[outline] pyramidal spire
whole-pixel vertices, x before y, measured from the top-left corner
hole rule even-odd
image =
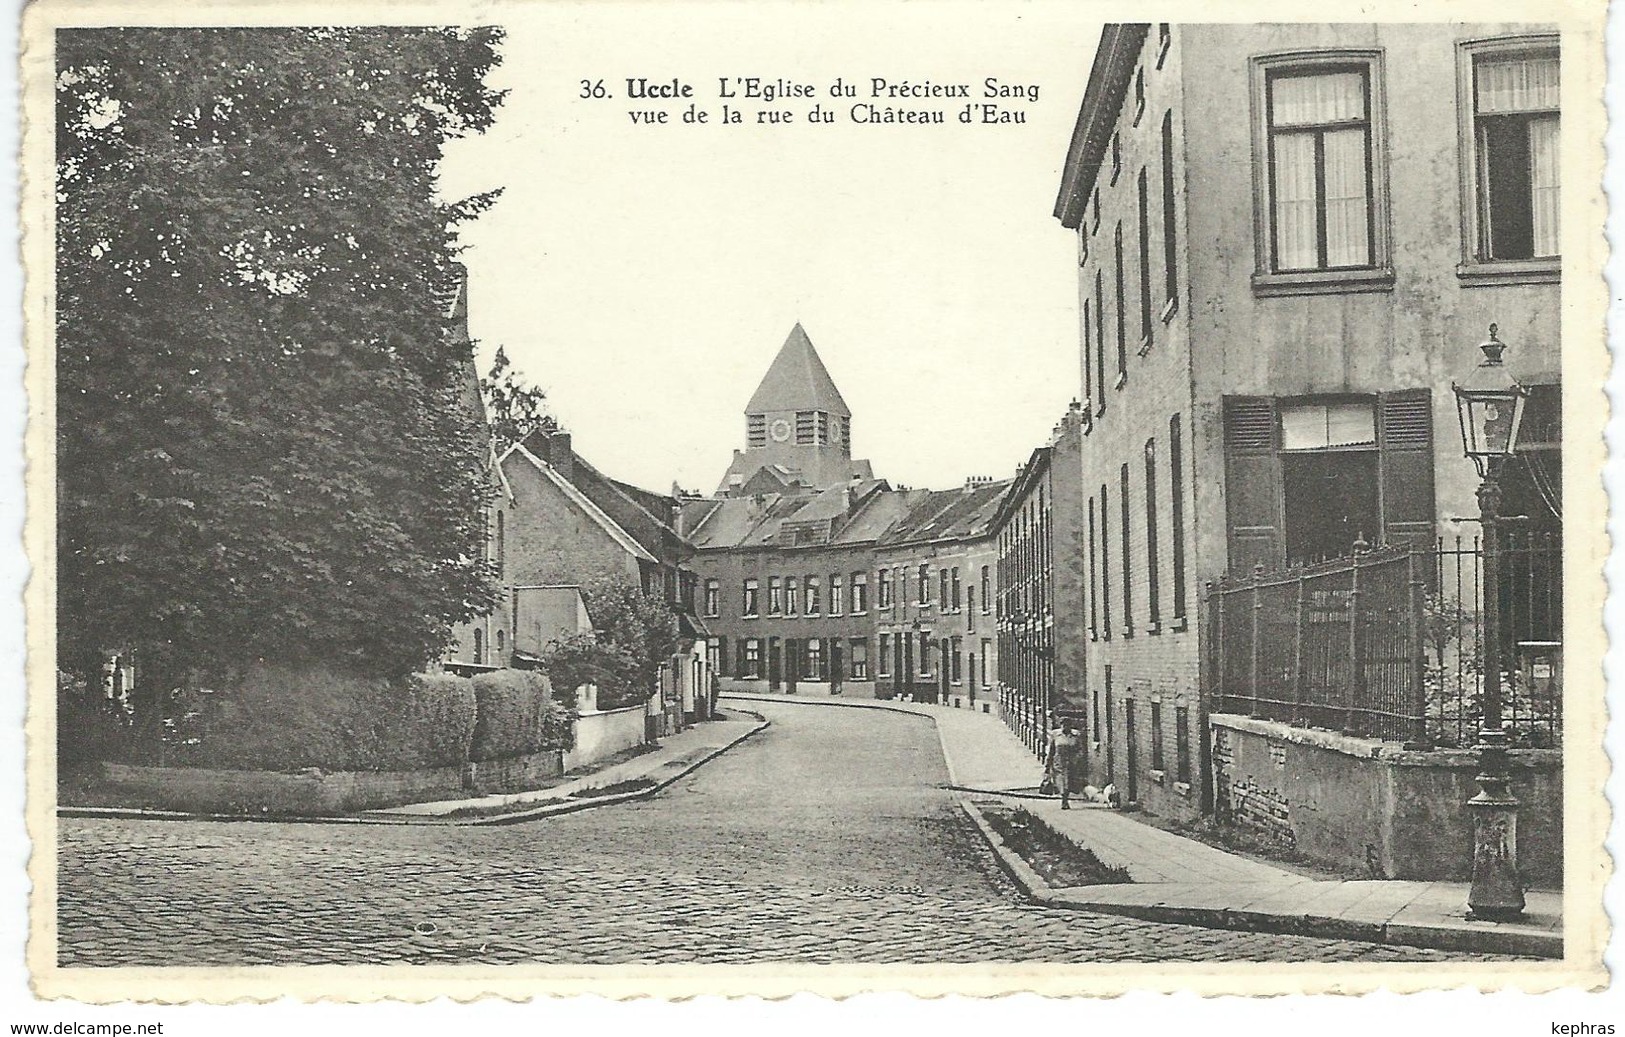
[[[850,417],[850,411],[801,324],[797,321],[746,407],[747,414],[803,410],[820,410],[833,414]]]

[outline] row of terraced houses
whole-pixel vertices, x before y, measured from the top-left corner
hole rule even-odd
[[[1183,820],[1214,814],[1321,859],[1396,877],[1463,877],[1472,763],[1461,734],[1470,725],[1483,595],[1499,594],[1507,635],[1522,855],[1534,882],[1556,882],[1561,868],[1561,588],[1553,582],[1561,536],[1559,332],[1559,42],[1555,33],[1515,24],[1270,25],[1115,24],[1104,27],[1067,153],[1053,215],[1077,239],[1078,398],[1010,480],[974,478],[946,491],[897,488],[853,456],[854,418],[803,328],[795,326],[745,409],[744,441],[712,495],[648,495],[614,484],[655,568],[670,568],[673,592],[722,689],[904,697],[996,713],[1037,753],[1055,714],[1069,715],[1084,733],[1078,780],[1115,788],[1124,804]],[[1475,468],[1461,453],[1452,385],[1470,372],[1485,335],[1507,343],[1506,366],[1531,393],[1519,449],[1503,478],[1510,572],[1496,589],[1480,586]],[[544,445],[531,444],[525,464],[570,482]]]

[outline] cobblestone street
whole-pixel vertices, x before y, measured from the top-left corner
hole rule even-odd
[[[1008,883],[949,792],[936,734],[928,720],[881,712],[771,704],[759,706],[774,725],[651,800],[505,827],[371,826],[65,819],[60,823],[60,962],[66,966],[405,963],[978,962],[1445,960],[1443,953],[1349,942],[1211,930],[1031,906]]]

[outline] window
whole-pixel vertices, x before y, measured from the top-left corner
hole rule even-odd
[[[1110,141],[1110,156],[1111,162],[1110,183],[1115,185],[1119,178],[1121,170],[1121,148],[1120,133],[1114,131]]]
[[[1254,59],[1255,108],[1263,117],[1255,141],[1259,266],[1253,285],[1261,294],[1324,291],[1385,290],[1392,287],[1392,272],[1387,270],[1386,159],[1380,88],[1382,59],[1376,52],[1329,51]]]
[[[743,677],[756,678],[760,677],[760,640],[754,639],[746,639],[743,645]]]
[[[950,578],[949,569],[938,569],[938,578],[939,587],[937,600],[944,611],[948,610],[950,606]]]
[[[1115,288],[1116,341],[1118,374],[1115,384],[1119,389],[1126,383],[1127,367],[1126,325],[1123,244],[1123,229],[1120,221],[1115,228],[1114,239],[1115,273],[1116,279]]]
[[[878,633],[877,644],[878,656],[877,661],[877,674],[882,677],[891,677],[891,651],[892,635],[885,632]]]
[[[721,674],[725,653],[723,639],[715,636],[707,638],[707,663],[715,673]]]
[[[1150,236],[1148,188],[1148,171],[1142,167],[1137,184],[1138,224],[1138,246],[1141,338],[1139,352],[1143,356],[1152,344],[1152,304],[1150,270]]]
[[[1101,216],[1100,193],[1098,185],[1093,191],[1091,204],[1092,208],[1091,230],[1091,234],[1098,232],[1101,221]]]
[[[1142,119],[1146,106],[1145,72],[1143,67],[1136,69],[1134,84],[1135,108],[1132,122],[1134,126],[1138,126]]]
[[[972,584],[966,588],[967,601],[966,610],[966,631],[975,631],[976,605],[976,586]]]
[[[720,581],[714,578],[708,578],[705,584],[705,616],[710,617],[717,617],[720,613]]]
[[[981,610],[986,615],[990,610],[992,601],[990,565],[983,565],[980,570]]]
[[[1088,262],[1090,237],[1085,227],[1080,223],[1078,231],[1078,264],[1081,268]]]
[[[864,680],[869,678],[868,663],[868,642],[866,638],[852,638],[849,644],[849,675],[852,680]]]
[[[1129,466],[1125,463],[1120,466],[1120,484],[1119,489],[1122,583],[1122,608],[1123,634],[1125,638],[1134,636],[1132,592],[1133,586],[1131,556],[1130,503],[1130,481]]]
[[[1146,539],[1148,628],[1152,634],[1160,632],[1160,594],[1159,533],[1156,497],[1156,483],[1157,477],[1155,439],[1147,439],[1144,449],[1144,463],[1145,477],[1144,500]]]
[[[1469,196],[1464,199],[1468,252],[1463,275],[1494,273],[1474,266],[1481,264],[1522,262],[1523,268],[1502,268],[1508,275],[1535,274],[1534,280],[1555,280],[1559,247],[1560,63],[1555,36],[1464,43],[1460,52],[1461,110],[1470,114],[1470,125],[1463,125],[1463,168],[1469,180]]]
[[[1172,562],[1173,596],[1172,611],[1176,629],[1184,629],[1187,612],[1184,531],[1184,497],[1182,451],[1182,424],[1180,415],[1176,414],[1171,417],[1169,427],[1169,458],[1171,481],[1170,509],[1172,526]]]
[[[1311,75],[1274,75],[1268,80],[1272,198],[1272,269],[1283,271],[1371,266],[1368,120],[1366,106],[1366,83],[1363,71],[1350,70]]]
[[[845,590],[843,577],[838,574],[832,574],[829,579],[829,605],[828,614],[832,616],[842,615],[845,604]]]
[[[927,565],[923,564],[918,567],[917,590],[918,603],[923,606],[930,604],[930,591],[929,570]]]
[[[956,611],[960,610],[962,601],[960,575],[958,567],[952,567],[951,574],[952,608]]]
[[[1100,542],[1100,590],[1101,612],[1101,636],[1104,641],[1112,640],[1112,622],[1109,514],[1107,485],[1103,483],[1100,488],[1099,498]]]
[[[830,441],[829,414],[822,411],[799,411],[796,415],[796,445],[828,445]]]
[[[1083,400],[1086,431],[1092,423],[1088,420],[1092,415],[1095,394],[1093,380],[1093,335],[1091,309],[1093,303],[1087,299],[1083,302],[1082,328],[1083,334],[1082,367],[1084,385]]]
[[[1167,320],[1177,309],[1177,285],[1176,192],[1174,173],[1174,156],[1172,110],[1164,114],[1161,132],[1162,223],[1165,301],[1162,319]]]
[[[505,571],[505,514],[499,507],[495,514],[495,559],[499,580]]]
[[[992,652],[992,643],[990,639],[982,639],[980,643],[981,647],[982,671],[982,687],[987,688],[991,687],[992,668],[988,662]]]
[[[784,582],[785,588],[784,615],[789,616],[797,616],[799,609],[798,582],[796,577],[787,577]]]
[[[1157,69],[1161,69],[1171,46],[1171,23],[1157,23],[1158,42],[1156,64]]]
[[[782,583],[779,576],[770,576],[768,582],[768,615],[783,615],[784,603]]]
[[[863,572],[856,572],[851,574],[850,591],[850,612],[855,615],[867,614],[868,609],[867,580],[867,574]]]
[[[1098,599],[1096,557],[1097,548],[1096,535],[1096,502],[1094,497],[1089,497],[1087,504],[1087,590],[1090,640],[1099,640],[1099,629],[1097,611]]]
[[[767,423],[765,414],[749,414],[747,418],[747,445],[751,448],[765,448],[768,440]]]
[[[919,634],[918,645],[918,674],[923,677],[930,677],[933,673],[932,664],[932,645],[930,632],[923,631]]]
[[[953,684],[963,683],[962,652],[962,639],[956,636],[951,639],[950,646],[950,663],[951,667],[950,680]]]
[[[878,607],[882,609],[888,609],[892,607],[893,589],[892,575],[890,569],[881,569],[878,574]]]
[[[1191,751],[1188,727],[1188,707],[1176,706],[1174,712],[1176,744],[1176,782],[1188,786],[1191,782]]]
[[[809,680],[824,680],[822,642],[820,638],[810,638],[805,641],[804,662],[804,677]]]
[[[754,578],[746,578],[743,585],[743,598],[742,617],[754,617],[758,615],[758,580]]]
[[[818,576],[808,575],[805,579],[804,591],[805,595],[805,603],[804,614],[810,616],[815,616],[820,614],[822,608],[821,595],[821,580]]]
[[[1155,771],[1164,771],[1164,742],[1162,726],[1162,714],[1161,703],[1158,698],[1153,697],[1150,703],[1150,716],[1152,745],[1151,750],[1151,769]]]
[[[1373,397],[1227,398],[1224,405],[1225,479],[1230,571],[1242,573],[1261,563],[1267,569],[1349,555],[1356,540],[1385,545],[1431,545],[1435,531],[1431,426],[1432,404],[1429,390],[1401,390]]]
[[[484,664],[484,635],[483,630],[479,628],[475,628],[473,632],[473,662],[476,664]]]
[[[1106,406],[1106,375],[1103,277],[1101,272],[1097,271],[1095,279],[1094,294],[1094,311],[1095,323],[1094,327],[1096,378],[1098,393],[1095,412],[1097,416],[1104,413]]]
[[[503,660],[506,647],[506,634],[505,630],[499,628],[496,633],[496,655],[493,660],[501,666]]]

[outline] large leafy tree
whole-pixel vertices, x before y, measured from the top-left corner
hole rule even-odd
[[[105,650],[137,650],[149,693],[253,659],[294,658],[376,673],[405,673],[441,652],[453,624],[489,607],[492,581],[483,559],[486,433],[471,410],[471,347],[448,320],[459,279],[455,227],[490,204],[490,195],[449,203],[437,198],[437,171],[445,142],[487,128],[501,99],[483,81],[499,58],[497,29],[378,28],[76,29],[57,33],[57,349],[59,665],[89,675]]]
[[[496,351],[492,367],[480,384],[493,440],[499,452],[520,441],[537,429],[552,430],[558,428],[557,421],[546,411],[546,396],[544,390],[528,382],[512,365],[503,348],[499,346]]]

